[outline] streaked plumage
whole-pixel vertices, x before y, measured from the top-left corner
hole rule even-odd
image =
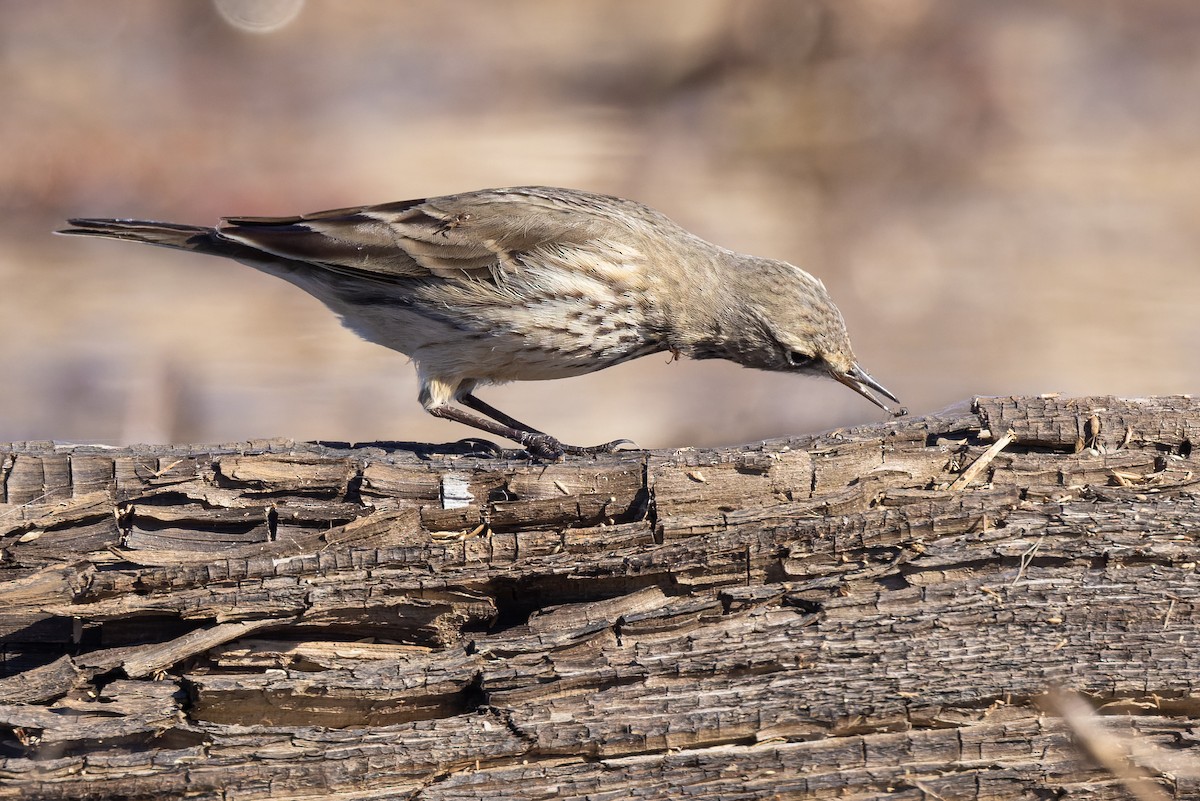
[[[231,258],[289,281],[320,299],[360,336],[413,357],[420,379],[420,401],[428,411],[522,443],[535,457],[556,458],[563,452],[607,451],[624,441],[588,448],[568,446],[495,410],[472,395],[476,386],[505,381],[561,378],[591,372],[651,353],[666,351],[694,358],[723,358],[754,368],[828,374],[887,410],[870,390],[895,398],[857,366],[841,315],[818,280],[790,264],[734,253],[701,240],[656,211],[632,201],[566,189],[522,186],[279,218],[225,217],[216,228],[134,220],[76,219],[61,233],[124,239]],[[450,405],[456,401],[492,419],[484,419]]]

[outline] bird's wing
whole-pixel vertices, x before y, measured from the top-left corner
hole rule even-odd
[[[595,242],[612,239],[620,225],[605,206],[606,198],[571,192],[533,188],[521,190],[496,190],[320,212],[283,218],[226,217],[218,228],[218,236],[280,257],[312,263],[335,271],[386,281],[426,277],[500,279],[504,273],[540,254],[559,254],[580,246],[592,252]]]

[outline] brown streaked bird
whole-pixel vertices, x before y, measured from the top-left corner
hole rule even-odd
[[[538,459],[612,451],[627,439],[590,447],[570,446],[495,409],[473,394],[478,386],[509,381],[562,378],[591,372],[664,350],[698,359],[722,358],[752,368],[829,376],[890,412],[874,393],[898,400],[857,364],[842,317],[820,281],[792,264],[735,253],[698,238],[653,209],[633,201],[562,188],[520,186],[285,217],[229,217],[213,227],[124,219],[75,219],[60,233],[128,240],[230,258],[286,280],[320,299],[361,337],[411,356],[419,373],[419,400],[427,412],[518,442]]]

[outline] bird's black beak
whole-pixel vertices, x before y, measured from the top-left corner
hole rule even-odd
[[[833,379],[849,387],[885,411],[892,413],[891,409],[875,396],[872,391],[876,392],[893,401],[899,403],[898,398],[874,379],[858,365],[854,364],[844,373],[832,372]]]

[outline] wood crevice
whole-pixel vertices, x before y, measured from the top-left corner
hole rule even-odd
[[[1087,698],[1101,730],[1200,761],[1200,657],[1190,640],[1200,624],[1200,470],[1190,446],[1200,435],[1200,402],[1187,397],[1137,398],[982,398],[935,415],[732,448],[624,453],[552,464],[475,454],[466,446],[260,442],[227,445],[108,448],[30,442],[0,446],[0,797],[283,797],[534,798],[611,793],[650,798],[730,799],[884,794],[999,799],[1044,794],[1110,799],[1116,780],[1075,745],[1075,731],[1047,699],[1060,687]],[[1200,770],[1153,768],[1156,783],[1176,798],[1200,793]]]

